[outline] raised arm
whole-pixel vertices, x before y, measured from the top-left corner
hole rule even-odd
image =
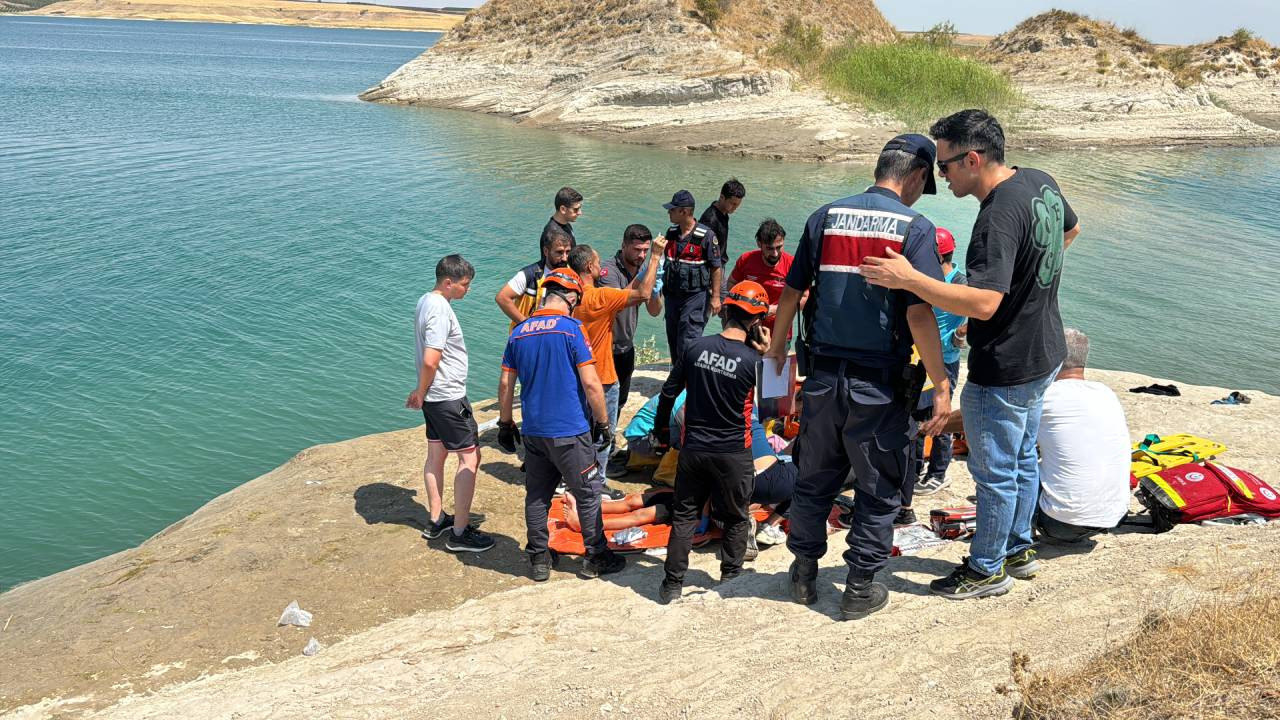
[[[650,253],[645,264],[645,274],[634,279],[628,289],[630,296],[630,303],[634,305],[650,300],[656,283],[658,269],[661,264],[660,259],[663,255],[667,242],[664,236],[659,235],[651,241]]]

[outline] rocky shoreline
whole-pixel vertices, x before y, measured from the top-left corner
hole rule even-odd
[[[693,2],[602,0],[582,23],[563,28],[547,21],[577,12],[567,0],[545,0],[534,7],[511,0],[489,0],[436,45],[360,96],[367,101],[468,110],[507,117],[518,124],[672,149],[802,161],[857,161],[877,152],[886,139],[908,128],[893,118],[837,99],[772,62],[767,48],[781,30],[784,16],[818,17],[821,9],[807,0],[784,9],[764,0],[735,2],[713,31]],[[1172,71],[1156,65],[1150,52],[1128,50],[1119,31],[1105,23],[1046,13],[991,41],[978,57],[1009,75],[1026,100],[1024,109],[1006,121],[1011,146],[1054,149],[1110,147],[1243,146],[1280,144],[1280,82],[1272,56],[1256,65],[1217,56],[1201,61],[1214,70],[1193,84],[1180,85]],[[834,42],[852,34],[871,42],[893,37],[891,28],[871,3],[842,0],[840,23],[823,22],[825,40]]]
[[[669,680],[656,649],[641,650],[658,635],[696,639],[662,643],[667,652],[702,669],[687,677],[688,700],[705,713],[733,710],[715,704],[739,691],[706,674],[717,664],[721,624],[746,640],[733,652],[757,669],[762,698],[740,710],[759,718],[803,696],[796,679],[842,667],[886,675],[881,697],[859,700],[862,717],[889,717],[931,707],[986,714],[1007,701],[990,690],[1005,677],[1009,651],[1022,648],[1068,659],[1095,651],[1120,628],[1131,628],[1153,603],[1165,603],[1170,567],[1190,566],[1206,582],[1224,567],[1262,568],[1280,547],[1280,526],[1229,529],[1186,526],[1164,535],[1116,534],[1093,554],[1054,562],[1044,583],[1001,599],[957,606],[921,594],[919,587],[964,552],[962,543],[891,564],[895,612],[854,628],[830,621],[835,595],[815,611],[787,603],[777,586],[789,556],[783,547],[763,551],[754,576],[733,589],[702,593],[664,616],[651,597],[657,578],[652,559],[638,558],[616,583],[577,581],[570,560],[547,586],[532,586],[524,559],[520,474],[485,433],[477,506],[499,545],[486,554],[458,557],[422,540],[421,427],[313,447],[282,466],[216,499],[136,548],[21,586],[0,596],[0,667],[24,669],[0,676],[0,715],[13,718],[86,717],[265,717],[334,716],[358,704],[373,718],[474,706],[478,717],[533,717],[621,704],[611,693],[635,693],[638,716],[679,716],[680,694],[662,700],[651,679]],[[1228,389],[1183,385],[1179,398],[1129,394],[1125,388],[1166,381],[1130,373],[1089,371],[1119,393],[1135,440],[1149,433],[1192,432],[1227,443],[1225,461],[1269,479],[1280,478],[1280,461],[1269,443],[1280,399],[1248,390],[1252,405],[1210,406]],[[560,688],[584,662],[605,669],[638,662],[642,672],[583,689],[592,706],[570,706]],[[956,464],[954,483],[923,508],[962,504],[973,487],[963,463]],[[924,670],[890,688],[890,649],[907,647]],[[307,630],[274,625],[282,609],[294,599],[316,616]],[[652,395],[663,377],[662,367],[648,367],[635,380],[636,395]],[[587,660],[565,660],[584,648],[571,640],[579,627],[602,654]],[[839,539],[823,562],[824,576],[838,583]],[[506,693],[513,670],[518,677],[553,684]],[[314,659],[299,656],[312,635],[328,648]],[[713,553],[695,554],[693,577],[715,565]],[[481,422],[497,415],[492,401],[474,405]],[[1056,614],[1055,629],[1040,638],[1038,621]],[[949,663],[972,664],[981,674],[956,673]],[[1190,585],[1187,592],[1212,593],[1217,584]]]

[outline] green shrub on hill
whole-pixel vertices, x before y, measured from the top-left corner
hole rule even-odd
[[[950,22],[941,23],[913,38],[885,44],[868,44],[854,39],[830,48],[823,46],[821,27],[807,25],[794,15],[786,21],[781,38],[772,48],[772,55],[804,77],[819,82],[832,93],[855,101],[870,109],[890,114],[908,126],[922,127],[947,114],[966,107],[983,107],[996,114],[1009,114],[1021,104],[1021,98],[1008,77],[979,61],[963,56],[955,47],[956,30]]]
[[[947,114],[966,107],[981,107],[996,115],[1009,114],[1020,104],[1020,97],[1008,77],[980,62],[952,54],[946,48],[915,41],[881,45],[847,44],[830,51],[821,72],[830,89],[852,96],[872,109],[888,113],[912,127],[922,127]]]

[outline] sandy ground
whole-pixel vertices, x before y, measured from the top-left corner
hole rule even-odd
[[[461,14],[423,12],[371,5],[305,2],[289,0],[62,0],[27,14],[97,18],[144,19],[201,22],[266,24],[430,31],[447,30],[463,20]]]
[[[1125,531],[1106,537],[1091,554],[1046,555],[1046,572],[1001,598],[954,603],[927,595],[927,584],[967,552],[962,542],[891,562],[885,577],[891,589],[890,608],[857,623],[834,622],[843,572],[838,535],[822,564],[823,599],[811,609],[786,602],[784,578],[790,556],[783,547],[764,550],[750,575],[717,587],[714,551],[696,554],[685,597],[668,608],[654,603],[660,559],[638,556],[624,573],[606,580],[577,581],[571,561],[545,586],[528,583],[516,545],[523,532],[509,459],[494,450],[485,456],[480,505],[500,546],[486,555],[459,559],[423,544],[416,531],[420,431],[408,430],[314,448],[280,469],[229,493],[138,549],[27,585],[0,597],[0,617],[15,616],[0,638],[0,668],[24,667],[21,680],[6,671],[0,701],[15,719],[75,715],[116,718],[347,717],[709,717],[901,717],[1006,716],[1012,700],[994,689],[1007,680],[1011,652],[1027,652],[1040,668],[1086,657],[1126,634],[1149,610],[1176,606],[1217,591],[1248,570],[1272,565],[1280,542],[1280,525],[1240,528],[1181,527],[1160,536]],[[1149,433],[1191,432],[1221,440],[1231,448],[1223,459],[1269,479],[1280,477],[1280,460],[1267,452],[1280,399],[1255,393],[1249,406],[1209,406],[1227,390],[1185,386],[1179,399],[1130,394],[1122,390],[1154,380],[1137,374],[1097,372],[1093,374],[1119,391],[1134,439]],[[962,462],[951,487],[916,504],[918,510],[960,503],[973,487]],[[273,627],[280,610],[292,598],[317,615],[309,630]],[[327,646],[314,658],[299,655],[311,634]],[[246,513],[271,513],[273,521],[246,527]],[[653,392],[652,371],[638,389]]]

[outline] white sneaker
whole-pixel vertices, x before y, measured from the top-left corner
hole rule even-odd
[[[759,530],[756,535],[757,544],[764,546],[769,546],[785,544],[787,537],[786,533],[782,529],[780,525],[770,524],[765,524]]]

